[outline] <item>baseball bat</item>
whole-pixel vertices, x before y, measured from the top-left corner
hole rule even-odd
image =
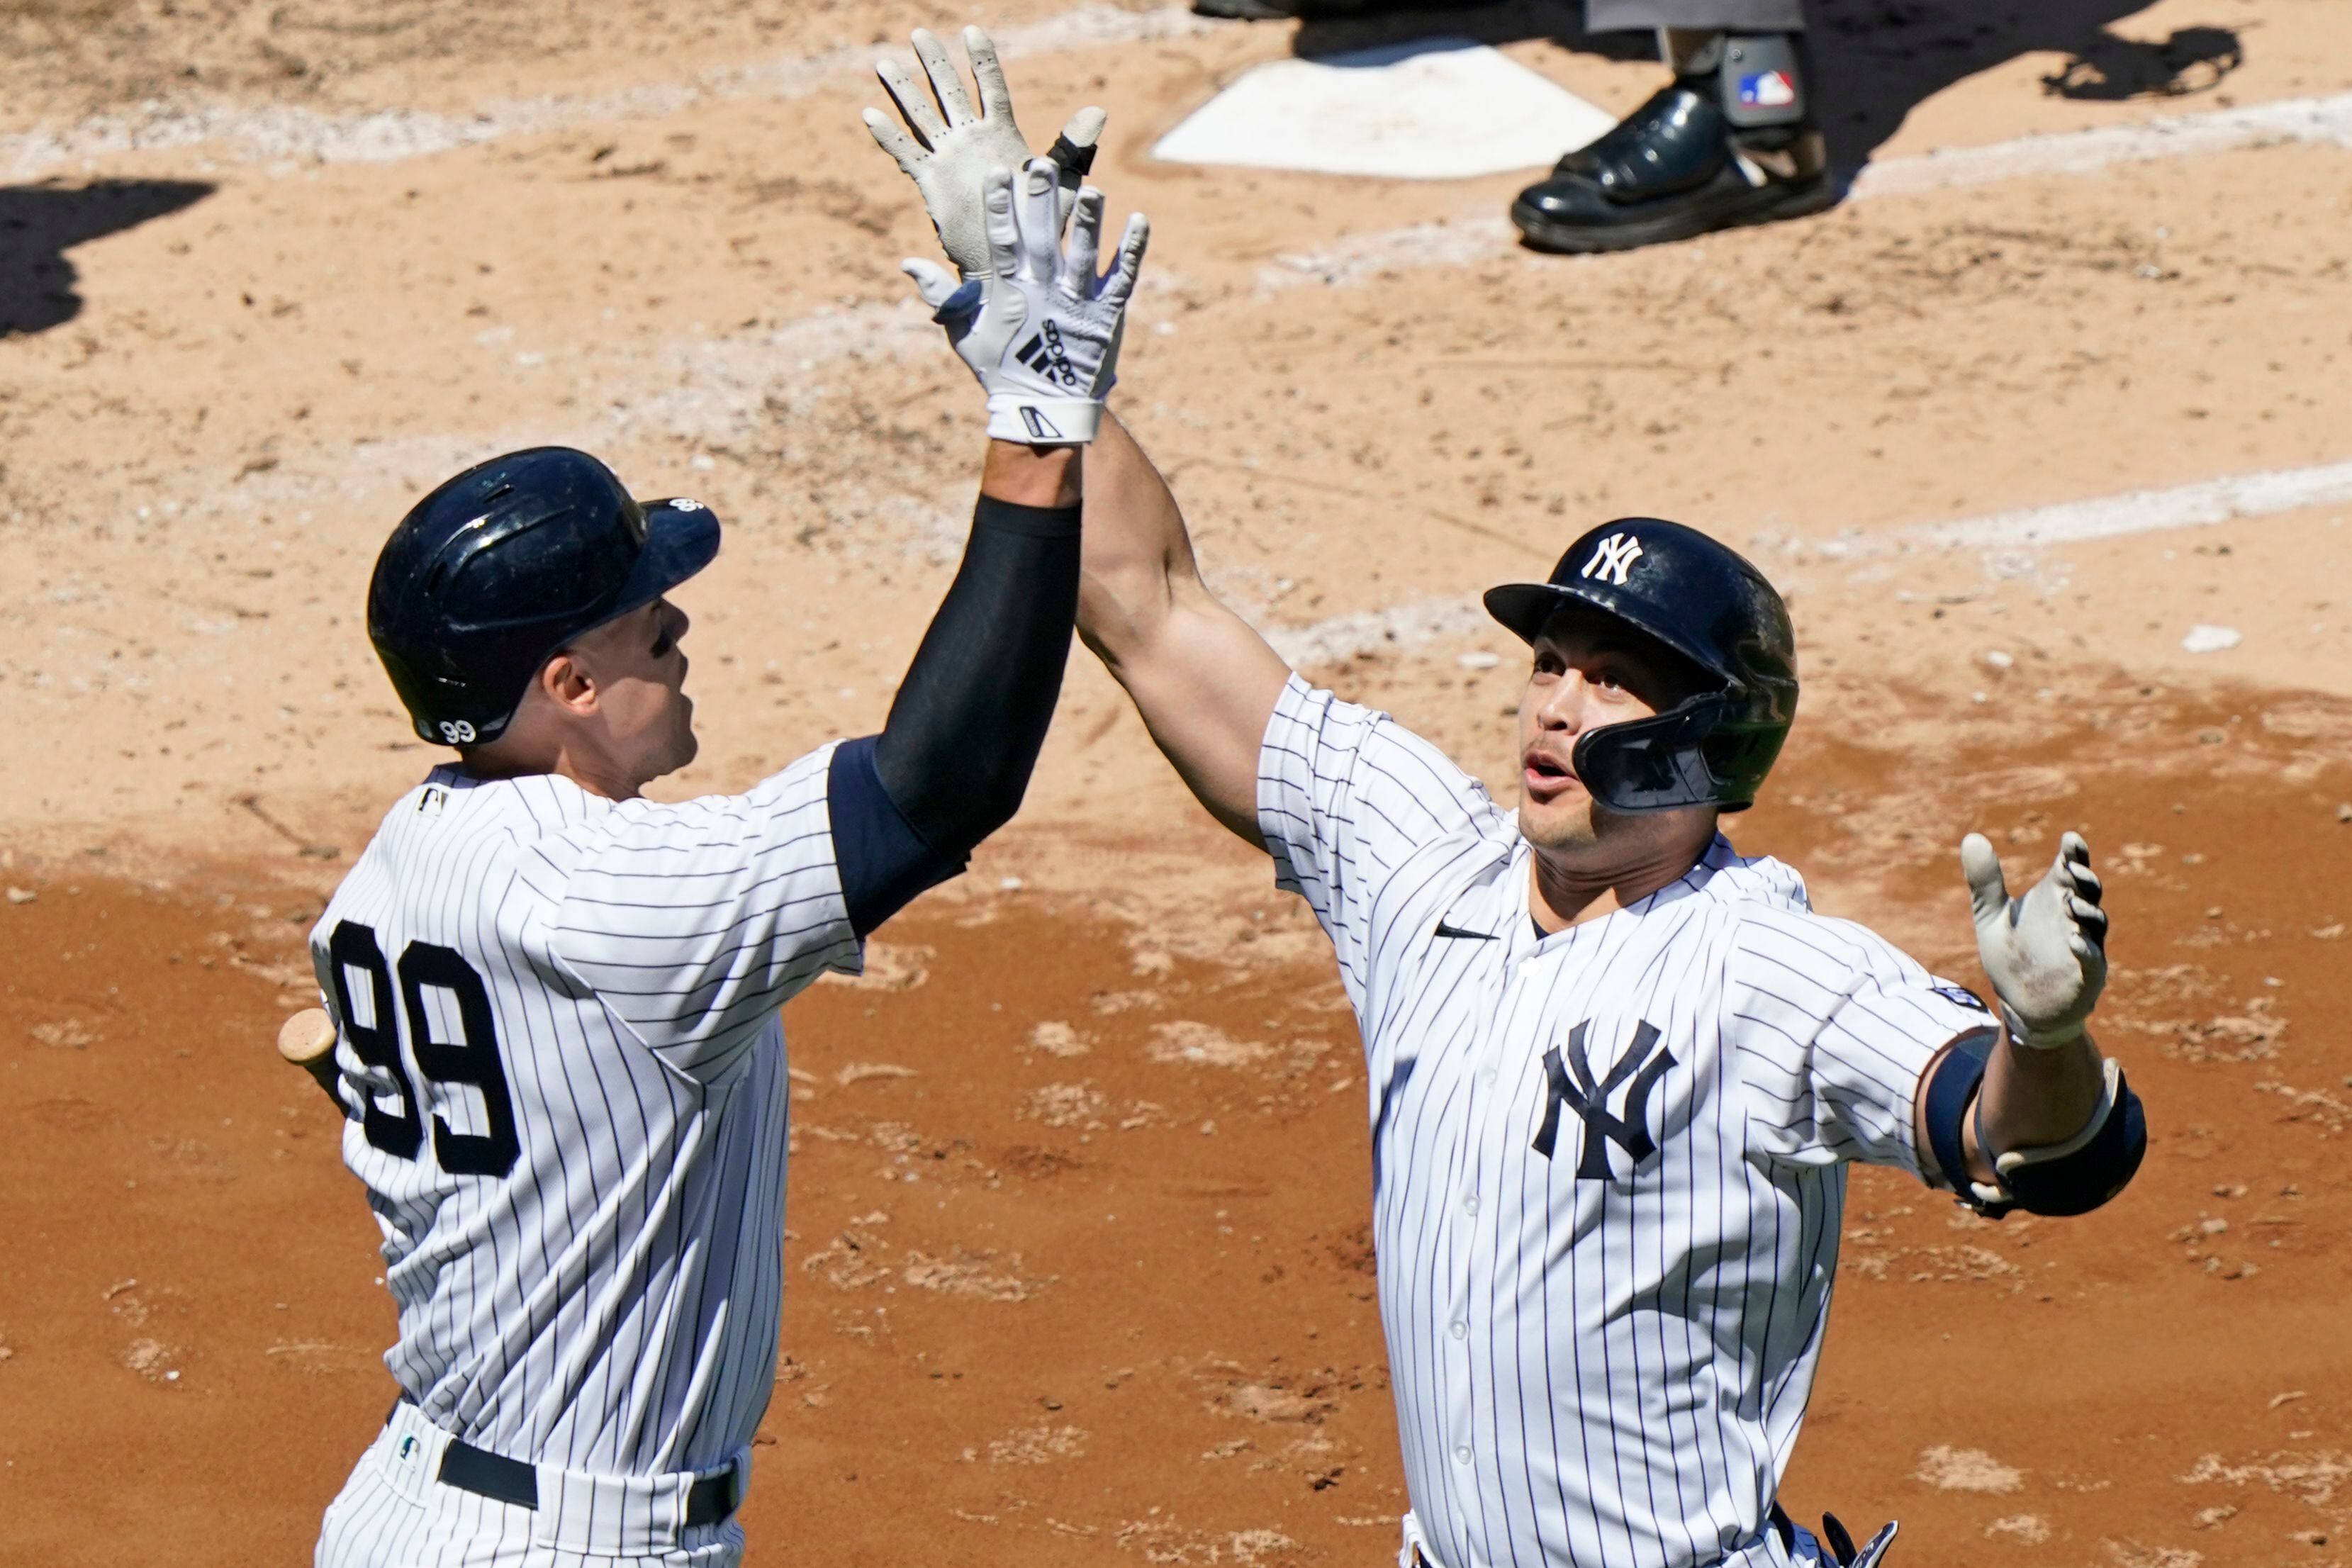
[[[312,1008],[291,1015],[281,1026],[276,1042],[279,1055],[287,1061],[304,1069],[336,1105],[339,1112],[348,1113],[340,1096],[334,1054],[338,1033],[331,1017],[323,1009]]]

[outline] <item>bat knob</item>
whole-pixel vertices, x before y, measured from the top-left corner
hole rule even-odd
[[[312,1008],[295,1013],[282,1024],[277,1038],[277,1048],[283,1058],[290,1063],[306,1066],[330,1055],[336,1044],[337,1031],[329,1015],[321,1009]]]

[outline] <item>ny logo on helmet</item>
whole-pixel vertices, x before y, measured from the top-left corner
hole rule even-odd
[[[1600,542],[1593,555],[1583,567],[1580,575],[1587,579],[1598,577],[1615,585],[1625,585],[1630,567],[1644,553],[1637,537],[1621,532],[1613,534]]]

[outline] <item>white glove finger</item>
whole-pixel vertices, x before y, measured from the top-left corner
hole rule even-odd
[[[916,28],[910,37],[947,123],[951,127],[971,122],[977,119],[960,74],[942,41],[927,29]]]
[[[2105,961],[2103,947],[2095,942],[2078,935],[2069,939],[2069,949],[2082,964],[2086,974],[2103,973]]]
[[[2068,879],[2076,894],[2094,904],[2101,902],[2103,895],[2103,883],[2096,874],[2084,866],[2068,864],[2065,868]]]
[[[1082,183],[1095,163],[1099,137],[1107,117],[1099,108],[1088,107],[1075,113],[1046,153],[1059,167],[1060,200],[1066,217]]]
[[[914,282],[924,303],[936,310],[946,306],[961,286],[954,276],[930,261],[910,258],[902,260],[901,268]]]
[[[917,166],[927,154],[917,142],[881,111],[869,108],[863,111],[862,119],[877,144],[897,162],[901,170],[911,177],[917,174]]]
[[[982,194],[985,230],[991,256],[991,270],[1000,278],[1014,277],[1020,245],[1020,232],[1013,212],[1013,171],[1001,166],[991,170],[983,182]]]
[[[1089,166],[1107,121],[1107,112],[1099,107],[1087,106],[1075,112],[1061,132],[1059,139],[1072,150],[1087,155],[1087,161]],[[1082,175],[1088,172],[1088,168],[1078,168],[1074,171]]]
[[[2108,926],[2108,918],[2103,910],[2084,900],[2069,897],[2067,903],[2068,913],[2081,931],[2093,942],[2103,942]]]
[[[1147,216],[1139,213],[1130,215],[1123,235],[1118,258],[1108,277],[1103,282],[1097,297],[1104,302],[1122,311],[1133,292],[1149,240],[1150,226]]]
[[[1104,110],[1090,105],[1076,111],[1066,123],[1047,153],[1060,166],[1065,189],[1073,188],[1090,173],[1097,155],[1099,140],[1108,119]]]
[[[1960,847],[1961,867],[1969,889],[1973,914],[1978,926],[1983,927],[2006,910],[2009,900],[2000,859],[1989,840],[1982,834],[1971,833],[1965,837]]]
[[[1100,234],[1105,198],[1099,190],[1089,186],[1078,190],[1071,215],[1066,261],[1059,286],[1074,300],[1089,300],[1096,297],[1098,286],[1097,272],[1100,250]]]
[[[962,39],[981,102],[982,117],[1013,121],[1013,109],[997,51],[988,34],[977,26],[968,26],[963,29]]]
[[[2086,840],[2079,833],[2070,830],[2062,836],[2059,858],[2062,861],[2070,861],[2087,867],[2089,863],[2090,854]]]
[[[895,60],[886,58],[877,63],[876,71],[906,123],[929,149],[936,149],[948,129],[926,95]]]
[[[1058,171],[1049,159],[1033,158],[1024,164],[1020,178],[1017,209],[1022,274],[1042,282],[1055,280],[1061,271],[1060,217],[1058,200]]]

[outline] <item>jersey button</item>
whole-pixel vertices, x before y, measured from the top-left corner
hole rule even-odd
[[[1454,1340],[1460,1341],[1465,1339],[1467,1331],[1465,1323],[1457,1321],[1449,1325],[1449,1331]]]
[[[1496,1070],[1489,1067],[1481,1069],[1479,1076],[1483,1084],[1489,1087],[1493,1086],[1496,1080]]]
[[[1457,1446],[1454,1451],[1454,1457],[1458,1464],[1468,1465],[1471,1459],[1471,1450],[1467,1445]]]
[[[1473,1216],[1476,1215],[1479,1211],[1479,1199],[1475,1194],[1466,1194],[1464,1200],[1464,1207],[1466,1214]]]

